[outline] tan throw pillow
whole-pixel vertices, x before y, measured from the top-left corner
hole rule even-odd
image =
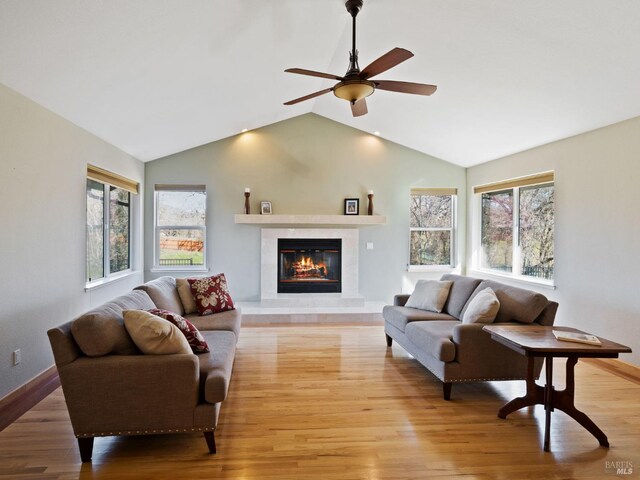
[[[414,291],[410,296],[405,305],[407,307],[430,311],[440,313],[442,310],[449,294],[453,281],[419,280],[416,285]]]
[[[191,354],[192,350],[184,334],[174,325],[169,321],[145,311],[137,310],[124,310],[123,314],[125,327],[136,345],[144,354]]]
[[[176,284],[179,296],[182,304],[185,311],[185,315],[191,314],[197,312],[197,307],[196,302],[190,287],[188,280],[183,278],[176,278]]]
[[[494,291],[488,287],[477,294],[470,302],[466,309],[462,319],[462,323],[469,324],[473,323],[486,324],[493,323],[500,308],[500,303]]]

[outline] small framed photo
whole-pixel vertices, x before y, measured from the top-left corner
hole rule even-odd
[[[357,198],[346,198],[344,201],[344,215],[359,215],[359,199]]]
[[[261,201],[261,214],[264,215],[268,215],[272,214],[272,206],[271,201]]]

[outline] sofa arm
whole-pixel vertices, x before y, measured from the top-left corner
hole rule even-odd
[[[489,351],[498,344],[492,340],[490,334],[483,330],[484,324],[461,324],[454,326],[452,340],[456,344],[457,356],[460,362],[460,357],[476,357],[484,352]]]
[[[505,378],[522,378],[526,376],[527,361],[526,357],[493,340],[488,332],[483,330],[484,324],[459,324],[454,327],[452,339],[456,346],[456,360],[463,368],[468,378]],[[536,376],[539,372],[542,363],[536,358]],[[513,323],[504,323],[503,325],[509,325]]]
[[[404,306],[409,298],[411,296],[408,294],[399,294],[394,296],[393,306]]]
[[[199,401],[199,359],[193,354],[175,355],[145,355],[123,356],[112,355],[97,358],[83,357],[59,369],[61,382],[72,423],[76,435],[106,435],[120,433],[146,433],[174,428],[186,428],[193,425],[194,410]]]

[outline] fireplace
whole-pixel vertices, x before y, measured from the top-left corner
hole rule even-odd
[[[341,270],[342,260],[341,256],[342,238],[328,238],[320,239],[308,238],[279,238],[278,243],[278,272],[277,293],[330,293],[342,291]]]

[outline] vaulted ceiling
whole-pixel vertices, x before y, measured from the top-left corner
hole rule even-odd
[[[438,90],[431,98],[377,90],[368,100],[369,115],[353,119],[348,103],[329,94],[294,106],[283,106],[283,102],[333,85],[333,81],[284,73],[285,68],[298,67],[343,75],[346,71],[351,38],[351,22],[342,0],[55,0],[1,0],[0,5],[0,82],[143,161],[151,160],[311,111],[366,132],[379,131],[382,137],[459,165],[470,166],[640,115],[640,2],[633,0],[366,0],[358,19],[358,47],[361,67],[396,46],[411,50],[416,55],[379,78],[437,84]]]

